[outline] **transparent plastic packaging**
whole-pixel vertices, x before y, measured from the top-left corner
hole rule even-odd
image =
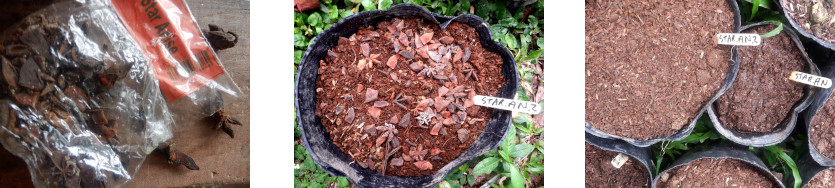
[[[32,14],[19,23],[0,33],[0,142],[7,150],[26,161],[35,187],[122,187],[130,180],[144,160],[157,146],[173,137],[174,119],[187,121],[210,116],[224,105],[236,99],[240,90],[211,51],[211,57],[192,53],[185,57],[194,60],[201,57],[214,60],[221,73],[208,77],[198,74],[187,75],[193,82],[165,87],[160,77],[160,67],[173,66],[173,70],[185,69],[187,65],[167,62],[181,62],[174,54],[148,50],[164,43],[164,36],[138,40],[136,33],[148,29],[140,25],[130,25],[118,4],[133,1],[77,0],[59,2]],[[180,0],[160,0],[160,12],[166,12],[177,30],[171,32],[182,37],[183,50],[203,49],[209,46],[184,1]],[[175,101],[162,90],[182,86],[188,89]],[[163,7],[166,3],[180,6]],[[189,20],[193,23],[182,23]]]

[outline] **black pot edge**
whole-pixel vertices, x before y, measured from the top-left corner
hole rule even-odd
[[[296,88],[294,90],[294,107],[297,112],[296,116],[304,145],[314,162],[326,172],[333,176],[340,176],[347,177],[351,182],[360,187],[378,187],[379,185],[362,182],[363,179],[356,177],[358,172],[350,168],[342,170],[350,170],[349,173],[342,172],[328,164],[338,161],[332,160],[326,162],[309,147],[308,136],[302,123],[303,116],[300,112],[299,95],[298,87],[303,68],[306,67],[306,60],[313,46],[318,43],[320,38],[318,36],[308,47],[303,56],[296,75],[294,83]],[[426,10],[422,7],[412,4],[405,3],[393,6],[388,10],[379,10],[362,12],[348,16],[321,33],[327,33],[334,28],[346,21],[361,15],[372,14],[401,9],[412,9],[416,8],[432,16],[430,20],[444,27],[453,20],[459,17],[467,17],[471,19],[474,17],[484,23],[482,19],[476,16],[467,14],[454,17],[444,16],[433,13]],[[491,45],[502,50],[496,53],[502,56],[510,56],[510,60],[513,64],[511,70],[513,74],[507,75],[504,80],[511,80],[511,84],[501,87],[499,97],[506,98],[511,98],[518,86],[518,71],[511,54],[505,47],[493,39],[492,32],[485,24],[481,24],[487,28],[488,38],[493,42],[489,45],[481,44],[486,48]],[[433,187],[442,181],[445,176],[454,169],[462,165],[472,159],[463,160],[459,157],[452,161],[432,175],[432,180],[424,187]],[[510,111],[502,110],[494,110],[491,118],[498,116],[508,116],[507,122],[496,122],[492,120],[487,125],[498,123],[504,124],[504,133],[498,141],[490,147],[477,152],[473,158],[482,155],[499,146],[504,139],[508,129],[511,125]],[[382,176],[381,178],[396,179],[410,179],[415,177]],[[504,93],[508,96],[501,96],[504,90],[510,90],[510,93]],[[475,151],[471,149],[466,150],[462,155]],[[439,23],[438,18],[446,20],[445,23]],[[322,121],[316,116],[311,114],[316,121]],[[481,133],[478,138],[484,137],[485,133]],[[478,32],[480,27],[474,27]],[[374,176],[381,176],[378,173]],[[377,173],[375,170],[370,172]],[[479,37],[484,39],[484,36]]]
[[[697,121],[712,103],[716,100],[729,88],[736,76],[739,65],[739,59],[736,45],[731,48],[731,56],[730,63],[728,67],[728,73],[719,91],[705,104],[702,107],[694,118],[691,123],[681,129],[671,136],[665,137],[659,137],[647,140],[640,140],[618,136],[613,134],[610,134],[595,128],[587,121],[585,121],[585,131],[599,137],[606,138],[611,138],[623,140],[631,144],[642,147],[646,147],[662,141],[676,141],[681,140],[689,136],[694,128]],[[734,13],[734,31],[738,31],[741,26],[741,17],[739,7],[735,0],[726,0],[730,7]]]
[[[682,156],[668,167],[656,175],[652,182],[652,186],[653,188],[657,187],[657,182],[663,174],[670,170],[680,166],[686,165],[695,160],[706,158],[712,158],[716,159],[729,158],[745,162],[755,166],[762,172],[769,175],[774,183],[778,184],[781,188],[785,187],[782,181],[776,177],[756,155],[741,146],[733,144],[731,143],[723,146],[716,146],[704,151],[688,152]]]
[[[610,139],[598,137],[591,134],[587,132],[585,135],[585,141],[591,145],[607,151],[612,151],[625,154],[633,158],[638,160],[645,168],[648,174],[648,180],[650,186],[653,179],[653,175],[654,165],[651,158],[652,156],[650,151],[648,147],[641,147],[635,146],[629,143],[622,140]]]
[[[803,90],[804,94],[801,99],[794,104],[792,110],[781,122],[778,126],[780,129],[776,131],[768,133],[743,133],[738,131],[725,128],[719,119],[712,106],[708,108],[707,112],[714,126],[718,132],[730,140],[736,143],[748,146],[761,147],[778,144],[787,138],[795,128],[799,114],[809,106],[815,90],[810,85],[804,85]],[[796,34],[789,27],[784,27],[784,32],[786,32],[803,55],[807,65],[805,71],[811,74],[821,76],[820,71],[808,56],[806,51]],[[764,25],[779,25],[778,23],[772,22],[760,22],[741,27],[736,33],[739,33],[753,27]]]
[[[783,0],[773,0],[778,2],[776,2],[776,3],[785,18],[789,21],[792,27],[796,29],[799,33],[805,37],[809,38],[813,40],[820,45],[830,49],[831,50],[835,51],[835,43],[824,41],[823,39],[819,38],[808,32],[803,28],[798,25],[795,21],[788,13],[782,5],[783,5]]]

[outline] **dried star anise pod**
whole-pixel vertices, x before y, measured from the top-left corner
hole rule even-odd
[[[226,133],[232,138],[234,138],[234,132],[231,128],[229,124],[242,125],[239,121],[233,118],[226,114],[224,109],[220,109],[211,116],[209,117],[212,119],[216,122],[217,122],[215,129],[221,129]]]
[[[178,164],[182,165],[191,170],[199,170],[199,168],[195,163],[192,158],[185,154],[175,149],[173,144],[169,145],[168,143],[163,143],[156,149],[167,155],[168,161],[171,164]]]
[[[204,29],[202,32],[213,48],[216,51],[222,50],[234,47],[238,41],[238,37],[236,33],[229,31],[224,31],[224,29],[218,26],[213,24],[209,24],[209,30]]]

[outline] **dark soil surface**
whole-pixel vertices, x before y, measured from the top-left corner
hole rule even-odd
[[[734,28],[733,13],[725,0],[699,1],[682,1],[652,0],[646,1],[628,0],[626,1],[586,1],[585,12],[586,17],[585,70],[585,90],[586,120],[596,128],[608,133],[624,137],[641,140],[670,136],[691,122],[710,99],[718,92],[726,75],[731,57],[730,47],[716,44],[716,34],[733,32]]]
[[[361,28],[357,33],[347,38],[341,38],[321,64],[317,81],[317,114],[336,145],[362,167],[370,168],[385,175],[408,176],[419,176],[432,174],[465,151],[482,131],[493,110],[473,105],[472,98],[477,94],[495,96],[503,82],[503,77],[500,71],[502,62],[499,56],[482,48],[474,28],[458,23],[452,23],[443,32],[438,25],[415,18],[409,18],[404,21],[399,19],[381,22],[374,27]]]
[[[650,187],[649,177],[646,169],[638,160],[633,158],[630,156],[628,161],[624,165],[619,168],[615,168],[610,162],[619,154],[616,152],[603,150],[595,146],[585,143],[585,183],[586,187]]]
[[[750,164],[738,160],[726,158],[722,159],[702,158],[691,162],[687,164],[668,171],[661,175],[657,183],[657,187],[664,188],[695,187],[778,187],[768,174],[762,172],[756,167]]]
[[[760,46],[739,46],[738,50],[741,60],[738,75],[732,86],[714,103],[717,114],[724,127],[745,133],[763,133],[772,132],[791,111],[792,106],[803,98],[803,85],[788,79],[790,71],[803,71],[806,66],[805,58],[787,33],[784,32],[775,36],[763,39]],[[748,29],[745,33],[765,34],[777,27],[773,25],[763,25]]]
[[[835,158],[835,141],[835,100],[832,95],[811,120],[809,131],[809,137],[811,145],[820,153],[828,158]]]
[[[809,33],[823,40],[831,43],[835,43],[835,1],[827,0],[782,0],[783,6],[790,17],[802,28]]]
[[[805,187],[814,188],[824,188],[835,187],[835,169],[828,169],[820,172],[816,175],[809,181]]]

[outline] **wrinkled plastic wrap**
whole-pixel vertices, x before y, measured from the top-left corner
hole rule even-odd
[[[124,185],[137,170],[146,156],[161,143],[172,137],[172,118],[149,61],[135,42],[112,7],[102,2],[87,2],[65,1],[48,7],[29,16],[19,23],[9,28],[0,35],[0,69],[2,73],[0,80],[0,143],[12,153],[25,160],[35,186],[40,187],[108,187]]]

